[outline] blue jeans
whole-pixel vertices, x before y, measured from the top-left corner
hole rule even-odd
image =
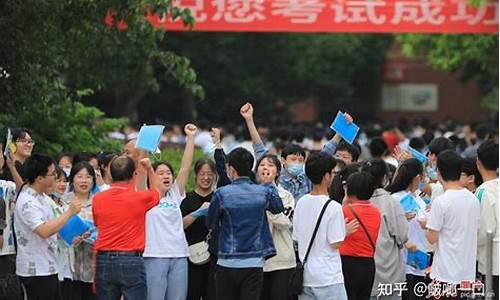
[[[302,294],[299,295],[299,300],[347,300],[347,294],[343,283],[338,283],[340,284],[335,284],[327,286],[321,287],[304,287]]]
[[[145,300],[147,293],[146,278],[143,258],[140,256],[132,256],[118,255],[110,253],[98,253],[96,259],[96,271],[95,280],[97,296],[97,300],[119,300],[122,294],[126,300]]]
[[[146,276],[148,288],[147,299],[150,300],[185,300],[187,296],[188,278],[188,267],[187,258],[144,258],[146,272]]]

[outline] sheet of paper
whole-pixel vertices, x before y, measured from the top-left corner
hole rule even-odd
[[[143,125],[141,128],[137,138],[136,147],[138,149],[145,150],[151,152],[157,152],[162,134],[163,134],[164,126],[162,125]]]
[[[348,123],[346,118],[345,117],[343,112],[339,111],[337,114],[335,119],[330,127],[332,129],[337,133],[345,140],[349,143],[352,144],[354,141],[359,131],[359,126],[358,126],[354,123]]]

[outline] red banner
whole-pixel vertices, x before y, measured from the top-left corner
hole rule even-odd
[[[479,7],[471,7],[468,0],[331,0],[175,0],[178,6],[184,8],[189,8],[196,20],[195,31],[239,31],[262,32],[381,32],[444,33],[498,33],[498,1],[487,1]],[[155,26],[161,25],[170,30],[186,30],[180,22],[169,23],[164,16],[155,22]]]

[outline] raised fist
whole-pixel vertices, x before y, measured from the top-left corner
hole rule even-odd
[[[139,161],[139,162],[142,167],[146,170],[150,169],[151,167],[152,169],[152,164],[149,158],[144,158]]]
[[[244,119],[249,119],[253,117],[253,107],[251,103],[247,102],[247,103],[243,105],[240,109],[240,113]]]
[[[221,138],[220,129],[218,128],[211,128],[211,132],[210,133],[212,140],[213,143],[215,144],[219,144],[221,142]]]
[[[185,125],[184,131],[186,135],[186,136],[191,137],[195,135],[197,130],[197,127],[193,124],[189,123]]]

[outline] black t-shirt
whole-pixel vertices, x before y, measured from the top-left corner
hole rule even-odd
[[[6,161],[3,170],[3,171],[0,175],[0,179],[8,181],[14,181],[14,180],[9,168],[7,166]],[[19,174],[24,181],[25,179],[24,165],[21,162],[17,161],[15,161],[15,166]]]
[[[208,233],[208,230],[206,226],[206,217],[202,216],[196,219],[189,227],[185,229],[185,233],[188,244],[191,245],[205,240]],[[203,203],[211,201],[212,193],[204,197],[193,191],[186,194],[186,198],[182,202],[180,207],[183,217],[200,208]]]

